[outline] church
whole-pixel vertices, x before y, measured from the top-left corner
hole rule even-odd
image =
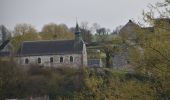
[[[18,51],[18,58],[17,56],[18,63],[25,66],[30,65],[38,65],[48,67],[57,67],[61,66],[74,67],[76,68],[81,67],[86,67],[87,65],[87,56],[86,45],[83,40],[82,37],[80,29],[78,25],[79,24],[76,24],[75,39],[71,40],[53,40],[35,41],[27,41],[23,42],[19,50]]]

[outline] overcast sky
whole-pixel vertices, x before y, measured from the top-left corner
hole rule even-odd
[[[26,23],[34,25],[36,29],[41,30],[42,26],[45,24],[53,22],[58,24],[63,23],[69,26],[69,27],[74,26],[75,26],[76,18],[77,17],[79,22],[83,21],[87,21],[91,24],[95,22],[99,23],[102,26],[112,29],[114,29],[116,26],[123,25],[130,19],[133,19],[139,22],[141,15],[143,9],[147,9],[147,6],[149,3],[154,4],[158,1],[163,1],[161,0],[0,0],[0,24],[4,24],[8,28],[12,30],[15,25],[19,23]]]

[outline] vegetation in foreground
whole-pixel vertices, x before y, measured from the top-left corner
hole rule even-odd
[[[170,99],[169,94],[169,88],[162,88],[164,87],[168,87],[168,83],[156,77],[146,75],[141,73],[131,72],[119,71],[107,68],[91,69],[86,68],[84,69],[75,69],[67,67],[51,68],[41,68],[38,66],[31,66],[28,70],[24,70],[15,64],[14,63],[1,61],[0,64],[0,96],[1,100],[5,98],[23,98],[32,96],[33,97],[48,95],[52,100],[90,100],[158,100],[156,99],[162,100],[166,100]]]

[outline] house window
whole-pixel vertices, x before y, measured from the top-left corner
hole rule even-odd
[[[74,57],[70,56],[70,62],[73,62],[73,58]]]
[[[53,63],[53,57],[50,58],[50,63]]]
[[[28,64],[29,62],[28,58],[25,59],[25,64]]]
[[[41,58],[38,58],[38,64],[42,63],[41,62]]]
[[[60,63],[64,62],[63,61],[63,57],[60,57]]]

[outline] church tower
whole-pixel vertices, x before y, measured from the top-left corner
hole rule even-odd
[[[75,42],[81,42],[82,40],[81,32],[79,26],[77,22],[76,23],[75,36]]]
[[[78,23],[76,22],[75,35],[74,45],[75,51],[80,51],[83,47],[84,42],[83,42],[81,33]]]
[[[82,37],[81,31],[77,22],[76,23],[75,35],[75,39],[74,42],[75,40],[74,47],[76,51],[82,51],[80,52],[81,54],[81,63],[82,63],[81,67],[87,67],[87,56],[86,45],[83,40]]]

